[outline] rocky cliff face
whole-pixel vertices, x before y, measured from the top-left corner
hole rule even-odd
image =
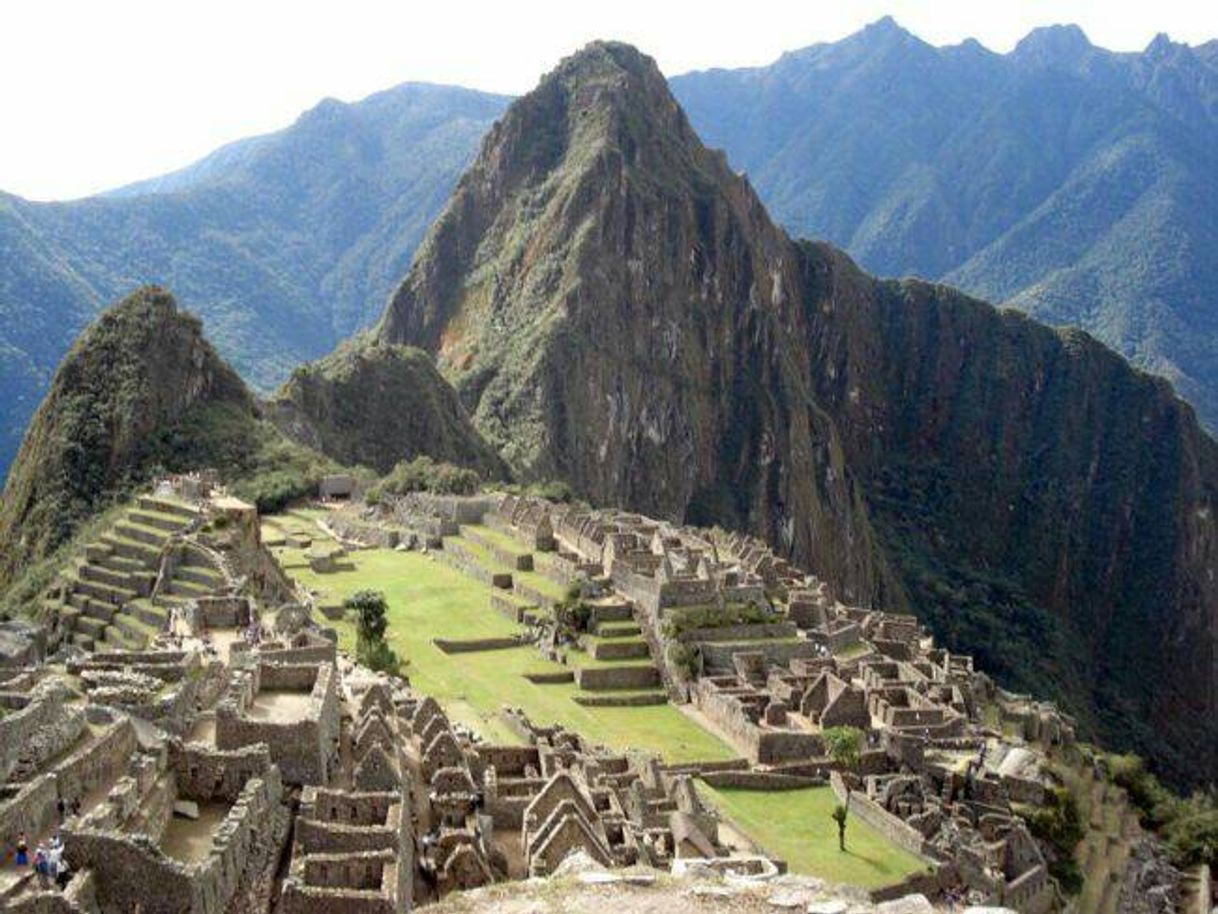
[[[947,288],[914,281],[879,282],[863,274],[840,251],[806,243],[804,296],[812,330],[806,342],[816,368],[815,397],[834,418],[851,468],[858,475],[883,546],[898,568],[909,604],[958,647],[975,652],[983,666],[1022,688],[1060,698],[1081,716],[1089,731],[1149,754],[1179,779],[1213,777],[1218,768],[1215,634],[1218,630],[1218,446],[1198,428],[1191,408],[1175,397],[1167,383],[1132,369],[1122,358],[1082,332],[1052,330],[1014,312],[1003,312]]]
[[[562,477],[591,500],[756,531],[834,584],[843,599],[918,610],[953,647],[976,652],[1010,683],[1064,699],[1093,732],[1148,753],[1182,780],[1214,778],[1218,679],[1214,649],[1218,620],[1215,446],[1165,384],[1144,377],[1087,336],[1054,332],[936,285],[876,282],[831,247],[795,244],[773,225],[747,182],[698,141],[651,60],[623,45],[596,43],[563,63],[498,123],[429,236],[376,331],[384,342],[416,344],[434,354],[485,436],[524,477]]]
[[[253,401],[241,380],[204,339],[199,319],[178,309],[170,293],[156,287],[147,287],[122,300],[86,329],[60,365],[49,392],[34,416],[6,483],[0,509],[0,587],[25,564],[47,555],[70,536],[77,524],[146,469],[146,461],[164,430],[195,419],[212,407],[225,409],[236,422],[255,422]]]
[[[502,461],[474,429],[456,395],[437,370],[430,356],[416,349],[358,338],[324,359],[299,368],[279,393],[267,404],[269,417],[286,435],[349,465],[364,465],[386,474],[399,461],[425,454],[439,460],[476,469],[487,479],[502,478],[506,470]]]

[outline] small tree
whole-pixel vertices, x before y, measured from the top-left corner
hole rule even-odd
[[[398,674],[401,664],[400,660],[384,639],[388,626],[386,598],[380,591],[363,590],[354,594],[344,602],[344,609],[355,611],[357,633],[356,654],[359,661],[374,671]]]
[[[857,728],[848,726],[839,726],[826,729],[822,734],[830,759],[837,765],[851,775],[858,769],[861,759],[863,732]],[[832,817],[838,826],[840,850],[846,851],[845,839],[846,827],[852,790],[852,780],[842,778],[846,788],[846,800],[844,804],[838,804],[833,811]]]
[[[356,612],[357,635],[359,640],[371,642],[383,640],[387,627],[387,601],[382,592],[370,590],[361,590],[349,597],[344,603],[345,608]]]
[[[848,814],[847,807],[840,803],[835,805],[831,815],[837,825],[839,838],[839,850],[845,853],[846,847],[845,840],[846,826]]]

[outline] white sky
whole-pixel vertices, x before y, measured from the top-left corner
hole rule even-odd
[[[934,45],[975,37],[994,50],[1005,51],[1035,25],[1076,21],[1096,44],[1118,50],[1141,49],[1160,31],[1194,45],[1218,36],[1218,3],[1213,0],[929,0],[613,0],[550,2],[539,0],[340,0],[0,0],[0,189],[35,199],[62,199],[80,196],[180,167],[233,139],[282,127],[326,95],[350,101],[407,80],[451,83],[512,94],[526,91],[561,57],[595,37],[628,40],[656,58],[667,75],[713,66],[767,64],[783,51],[841,37],[886,14]]]

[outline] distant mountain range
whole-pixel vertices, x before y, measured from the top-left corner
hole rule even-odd
[[[939,279],[1052,322],[1082,326],[1146,368],[1169,377],[1211,428],[1218,426],[1218,173],[1218,41],[1193,48],[1158,38],[1141,54],[1117,54],[1093,47],[1075,26],[1033,31],[1010,55],[993,54],[974,42],[935,49],[886,18],[841,41],[789,53],[769,67],[691,73],[669,82],[706,142],[726,149],[732,168],[744,169],[773,214],[793,235],[832,239],[875,273]],[[318,357],[374,318],[478,144],[510,99],[462,89],[411,84],[348,105],[327,99],[284,131],[234,143],[181,171],[86,200],[43,205],[0,194],[0,472],[4,473],[30,417],[71,339],[102,306],[146,282],[163,283],[205,320],[216,346],[258,391],[271,391],[299,362]]]
[[[829,238],[879,275],[916,275],[949,283],[992,301],[1010,304],[1052,324],[1081,326],[1147,369],[1168,377],[1212,429],[1218,426],[1218,40],[1194,48],[1157,37],[1142,53],[1115,53],[1094,47],[1076,25],[1036,29],[1006,55],[993,54],[974,41],[936,49],[885,18],[844,40],[789,53],[767,68],[699,72],[671,80],[675,94],[708,144],[726,149],[734,167],[745,170],[776,218],[796,237]]]
[[[285,131],[233,143],[184,170],[96,197],[67,203],[33,203],[0,193],[0,479],[20,443],[23,432],[71,341],[102,307],[148,282],[170,286],[207,324],[209,337],[254,388],[267,392],[285,380],[296,365],[324,354],[379,314],[389,291],[409,267],[413,251],[507,99],[464,89],[408,84],[351,105],[324,100]]]

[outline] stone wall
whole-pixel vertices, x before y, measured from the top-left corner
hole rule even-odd
[[[21,759],[28,753],[32,742],[37,738],[58,728],[68,717],[63,690],[39,687],[24,708],[0,717],[0,782],[8,780]]]
[[[765,663],[769,665],[787,666],[793,658],[815,658],[819,655],[816,645],[807,641],[790,641],[751,641],[722,643],[706,642],[702,643],[702,652],[705,666],[708,671],[729,671],[733,669],[732,655],[741,651],[758,652],[764,655]]]
[[[257,850],[268,838],[268,830],[281,811],[277,809],[282,799],[282,787],[277,771],[271,768],[264,777],[248,782],[214,836],[212,852],[202,861],[188,866],[166,856],[144,835],[82,829],[64,829],[65,856],[74,870],[92,869],[97,876],[97,901],[103,914],[129,914],[139,906],[145,914],[221,914],[238,889],[247,861],[258,856]]]
[[[677,640],[684,642],[721,642],[772,639],[790,639],[797,636],[797,628],[792,622],[776,622],[722,626],[718,627],[689,629],[680,633]]]
[[[0,837],[9,841],[21,832],[31,835],[43,834],[53,828],[57,821],[57,806],[58,792],[53,775],[46,774],[38,777],[23,785],[13,797],[0,805]]]
[[[857,817],[875,829],[895,844],[927,861],[929,866],[934,862],[929,855],[929,850],[923,835],[898,817],[884,809],[860,791],[850,792],[850,814]],[[839,772],[830,772],[830,784],[839,800],[844,803],[847,796],[846,788]]]
[[[178,796],[183,799],[198,801],[222,800],[235,803],[244,785],[252,779],[263,776],[272,764],[268,747],[264,743],[229,751],[216,750],[198,743],[184,744],[175,741],[170,744],[169,765],[175,776]]]
[[[661,684],[658,670],[651,666],[636,665],[615,667],[591,667],[579,668],[575,670],[576,681],[580,689],[591,690],[624,689],[642,689],[653,688]]]
[[[130,719],[124,718],[109,726],[93,741],[75,752],[54,768],[54,773],[58,793],[67,803],[83,797],[98,787],[115,779],[128,769],[131,759],[137,748],[137,734]]]
[[[284,779],[293,784],[323,784],[336,762],[340,728],[340,701],[337,690],[335,667],[327,666],[263,664],[257,669],[252,696],[259,690],[280,684],[291,690],[312,678],[309,712],[299,721],[281,722],[253,719],[244,715],[247,704],[239,704],[233,693],[216,707],[216,746],[222,750],[232,750],[264,742],[270,749],[272,760],[278,765]]]

